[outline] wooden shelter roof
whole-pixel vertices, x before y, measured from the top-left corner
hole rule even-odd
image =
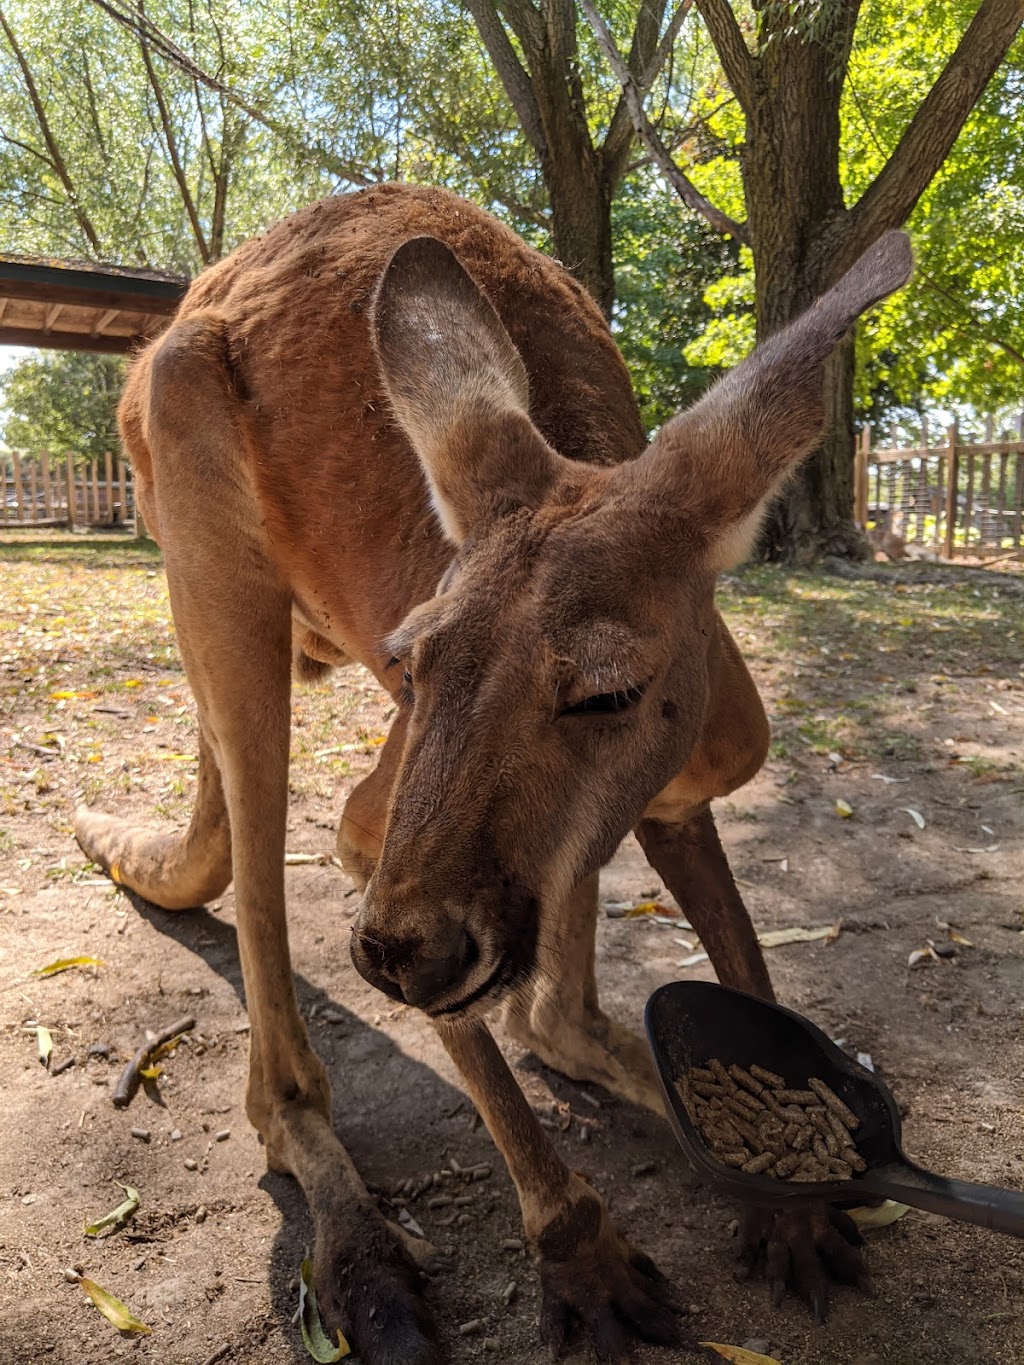
[[[148,269],[132,269],[92,263],[0,254],[0,345],[122,353],[161,331],[177,308],[189,284],[188,279]]]

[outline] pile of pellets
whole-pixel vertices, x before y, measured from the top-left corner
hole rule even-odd
[[[688,1115],[717,1161],[746,1173],[763,1175],[794,1182],[846,1180],[866,1170],[866,1163],[857,1151],[853,1134],[860,1120],[821,1079],[809,1078],[806,1089],[790,1089],[784,1078],[757,1065],[725,1067],[718,1059],[710,1059],[703,1067],[693,1066],[675,1083]]]

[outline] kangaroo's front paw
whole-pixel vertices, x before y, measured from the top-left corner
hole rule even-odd
[[[633,1247],[615,1228],[600,1197],[577,1179],[579,1189],[572,1206],[558,1214],[534,1240],[539,1259],[542,1289],[541,1336],[557,1360],[578,1335],[589,1341],[600,1360],[618,1361],[627,1358],[638,1340],[677,1348],[693,1346],[680,1325],[680,1308],[675,1289],[650,1258]]]
[[[763,1263],[773,1304],[778,1307],[789,1290],[795,1291],[809,1305],[815,1323],[823,1322],[826,1314],[830,1284],[835,1281],[853,1285],[870,1295],[873,1291],[862,1249],[863,1240],[853,1220],[837,1206],[821,1204],[782,1212],[747,1209],[742,1220],[740,1257],[745,1277]]]

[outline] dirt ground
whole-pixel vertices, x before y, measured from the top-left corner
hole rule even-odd
[[[182,821],[194,781],[194,708],[180,669],[158,556],[130,544],[6,535],[0,552],[0,1365],[145,1361],[168,1365],[276,1365],[307,1360],[294,1323],[295,1278],[311,1233],[301,1195],[288,1179],[268,1174],[242,1106],[247,1037],[231,894],[203,910],[174,914],[131,902],[85,864],[70,835],[73,805],[81,797],[143,821]],[[724,841],[759,930],[842,922],[837,940],[771,948],[768,960],[781,998],[872,1059],[905,1108],[905,1144],[915,1158],[947,1174],[1024,1189],[1024,599],[977,575],[955,586],[866,584],[758,568],[725,581],[720,599],[766,697],[775,732],[771,758],[759,778],[716,812]],[[664,1120],[562,1079],[509,1046],[517,1074],[560,1151],[604,1192],[619,1223],[682,1288],[696,1338],[736,1344],[755,1339],[784,1365],[1010,1365],[1024,1361],[1024,1256],[1019,1242],[915,1212],[869,1238],[877,1297],[838,1293],[826,1326],[815,1329],[798,1301],[773,1311],[763,1286],[733,1282],[732,1207],[694,1180]],[[492,1165],[488,1180],[442,1177],[441,1192],[468,1202],[429,1208],[435,1189],[408,1205],[430,1239],[453,1252],[454,1268],[427,1288],[452,1362],[539,1363],[537,1276],[521,1250],[514,1189],[429,1026],[366,987],[349,963],[350,884],[333,865],[310,863],[288,868],[291,938],[301,1006],[332,1078],[337,1129],[384,1204],[402,1182],[457,1163]],[[344,796],[373,763],[390,705],[366,676],[351,670],[296,696],[290,851],[329,856]],[[649,991],[673,977],[711,978],[707,962],[680,968],[694,937],[681,925],[613,914],[664,891],[630,839],[603,876],[599,960],[605,1008],[638,1027]],[[193,1012],[197,1031],[166,1060],[156,1091],[118,1112],[110,1099],[119,1072],[145,1034]],[[152,1336],[123,1339],[61,1273],[78,1265],[152,1327]],[[116,1180],[138,1188],[142,1204],[127,1229],[87,1241],[81,1228],[122,1200]],[[37,1060],[36,1022],[53,1033],[53,1068],[73,1055],[73,1067],[51,1076]],[[34,969],[82,953],[104,964],[40,979]],[[909,969],[908,956],[931,941],[956,955]],[[671,1352],[640,1351],[639,1361],[668,1361]],[[970,944],[952,945],[949,924]]]

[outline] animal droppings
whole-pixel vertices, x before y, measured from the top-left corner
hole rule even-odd
[[[785,1078],[758,1066],[725,1068],[718,1059],[710,1059],[701,1067],[693,1066],[675,1084],[691,1121],[715,1158],[721,1165],[744,1172],[797,1183],[851,1179],[868,1168],[857,1150],[853,1133],[861,1121],[820,1078],[808,1078],[805,1089],[788,1086]]]

